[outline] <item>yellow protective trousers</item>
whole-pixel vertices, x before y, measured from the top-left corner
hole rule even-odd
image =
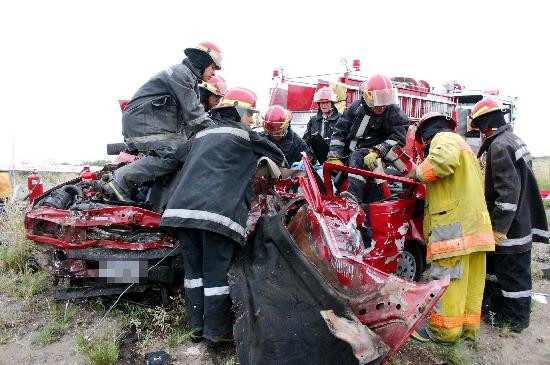
[[[429,325],[429,329],[436,339],[442,342],[455,342],[462,336],[473,340],[479,331],[481,315],[481,310],[486,274],[486,252],[475,252],[470,254],[433,261],[430,275],[434,278],[447,274],[451,274],[451,281],[449,286],[434,308]]]

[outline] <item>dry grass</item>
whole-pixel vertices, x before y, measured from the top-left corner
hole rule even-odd
[[[83,356],[85,359],[87,364],[94,365],[107,365],[116,364],[119,356],[119,341],[114,335],[106,335],[99,337],[88,339],[81,334],[76,335],[76,346],[78,350]]]
[[[539,158],[533,158],[533,169],[539,185],[540,190],[550,190],[550,157],[541,157]]]
[[[70,326],[70,322],[76,313],[76,307],[67,301],[63,307],[62,311],[58,308],[57,303],[51,303],[47,300],[49,322],[36,333],[34,340],[37,343],[44,346],[56,341],[66,334]]]
[[[23,272],[26,268],[27,259],[31,255],[35,248],[34,243],[25,239],[25,231],[23,222],[25,213],[24,206],[12,203],[5,205],[4,214],[0,215],[0,270],[6,272]]]
[[[42,172],[40,171],[38,172],[42,179],[43,183],[49,186],[54,186],[61,183],[75,178],[79,176],[79,173],[51,172]],[[27,179],[30,173],[31,172],[25,171],[17,171],[15,174],[15,185],[22,185],[27,186]]]
[[[50,282],[50,276],[46,273],[41,271],[34,273],[27,268],[27,260],[33,253],[35,249],[35,244],[25,238],[25,231],[23,222],[25,211],[25,206],[13,203],[6,204],[4,213],[0,217],[0,291],[12,297],[16,297],[28,299],[46,289]]]
[[[437,344],[432,342],[428,342],[423,344],[418,344],[418,346],[422,346],[437,357],[445,361],[445,363],[456,365],[469,365],[478,363],[478,358],[479,344],[476,342],[467,341],[461,339],[455,343],[447,345],[445,344]]]

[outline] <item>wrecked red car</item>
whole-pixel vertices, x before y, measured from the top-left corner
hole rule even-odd
[[[249,242],[239,255],[231,271],[232,296],[236,310],[235,339],[240,363],[304,363],[305,347],[314,345],[319,364],[345,358],[362,363],[382,363],[399,349],[442,294],[449,281],[444,279],[427,283],[412,283],[393,275],[397,270],[398,260],[408,241],[419,238],[420,232],[413,216],[420,186],[410,179],[328,164],[324,164],[324,180],[315,171],[305,157],[306,176],[281,180],[259,177],[254,184],[255,195],[248,221]],[[160,215],[148,201],[130,206],[106,199],[98,185],[111,171],[136,157],[122,153],[114,163],[95,174],[75,179],[47,191],[35,200],[26,213],[25,224],[27,238],[36,242],[40,251],[37,260],[41,267],[60,278],[70,278],[71,287],[55,292],[59,299],[116,294],[158,288],[165,299],[170,289],[179,288],[183,273],[178,244],[171,231],[159,226]],[[370,204],[372,239],[370,245],[363,242],[359,226],[366,215],[362,208],[333,194],[330,170],[350,172],[398,184],[383,201]]]
[[[123,292],[143,292],[151,288],[160,290],[163,301],[167,301],[169,288],[175,288],[182,279],[183,265],[178,249],[178,241],[159,225],[161,215],[153,210],[149,204],[123,205],[102,195],[99,182],[113,170],[136,159],[136,156],[122,152],[113,163],[97,173],[83,172],[80,177],[52,188],[34,200],[27,212],[25,218],[26,237],[38,244],[39,253],[34,256],[40,267],[51,273],[57,278],[69,278],[70,288],[55,290],[55,299],[67,299],[119,294]],[[128,283],[134,284],[128,289]]]

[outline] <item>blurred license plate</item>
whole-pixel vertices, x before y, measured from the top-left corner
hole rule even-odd
[[[106,279],[107,283],[138,283],[147,278],[148,266],[147,261],[133,260],[109,260],[99,262],[99,277]]]

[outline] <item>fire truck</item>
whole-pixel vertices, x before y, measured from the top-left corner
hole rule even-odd
[[[454,118],[458,124],[457,132],[465,138],[475,151],[479,150],[480,142],[480,135],[479,131],[470,127],[468,121],[471,109],[475,103],[487,96],[498,100],[504,107],[510,111],[507,115],[507,122],[513,125],[516,117],[516,97],[501,95],[499,90],[468,90],[462,85],[457,82],[448,82],[440,88],[433,87],[426,80],[419,80],[409,77],[391,77],[392,81],[398,92],[398,102],[413,126],[425,113],[434,112],[439,112]],[[348,68],[342,73],[289,77],[285,76],[282,68],[274,70],[272,78],[273,84],[270,93],[269,105],[280,105],[293,113],[292,128],[299,134],[303,134],[311,116],[315,115],[317,111],[317,106],[313,101],[313,94],[323,86],[328,86],[335,81],[344,84],[347,88],[344,102],[346,107],[361,97],[358,85],[369,78],[359,74],[360,68],[360,60],[353,60],[352,69]]]

